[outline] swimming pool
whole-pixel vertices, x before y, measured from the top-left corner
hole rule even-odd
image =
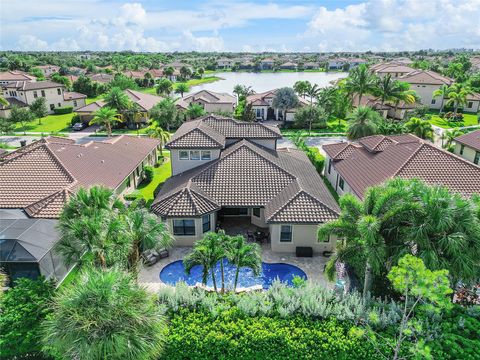
[[[277,278],[282,282],[292,285],[292,281],[295,275],[307,280],[306,273],[296,266],[284,263],[262,263],[262,271],[260,275],[255,277],[251,269],[245,268],[240,269],[237,288],[244,287],[249,287],[257,285],[262,285],[264,289],[268,289],[271,285],[273,281]],[[182,259],[171,263],[164,267],[159,275],[162,282],[172,285],[174,285],[178,282],[182,281],[191,286],[202,282],[202,266],[199,265],[192,267],[190,275],[186,275]],[[224,258],[224,276],[227,289],[233,289],[236,267],[231,264]],[[218,262],[215,269],[215,276],[218,288],[220,287],[221,279],[220,262]],[[210,274],[206,286],[214,286]]]

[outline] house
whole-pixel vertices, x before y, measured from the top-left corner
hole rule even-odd
[[[87,76],[93,81],[105,84],[111,83],[110,82],[114,79],[114,75],[110,74],[102,73],[98,73],[96,74],[92,74]]]
[[[49,78],[52,74],[57,73],[60,71],[60,66],[52,65],[38,65],[40,66],[35,66],[41,70],[45,77]]]
[[[416,70],[398,77],[397,80],[409,83],[410,85],[410,89],[416,91],[420,98],[420,102],[424,105],[429,107],[432,109],[440,109],[442,105],[442,99],[433,98],[433,92],[438,89],[443,85],[449,86],[453,84],[454,80],[450,78],[429,70]]]
[[[342,58],[338,58],[334,59],[329,59],[327,65],[327,69],[330,70],[343,70],[345,65],[348,64],[348,59]]]
[[[463,108],[463,112],[476,113],[480,112],[480,93],[473,93],[475,94],[471,94],[467,95],[466,102],[465,106]]]
[[[0,86],[6,85],[9,84],[7,83],[24,81],[29,82],[35,82],[36,78],[23,72],[17,71],[7,71],[3,72],[0,72]]]
[[[260,64],[259,62],[260,68],[262,70],[269,70],[273,69],[275,62],[275,60],[271,58],[267,58],[260,60]]]
[[[280,69],[287,70],[296,70],[297,68],[297,64],[292,62],[286,62],[280,65]]]
[[[217,61],[217,67],[220,68],[225,69],[230,68],[235,64],[235,60],[234,59],[224,58],[219,58]]]
[[[472,162],[477,165],[480,165],[480,129],[472,132],[465,134],[454,139],[455,143],[454,153],[467,160]]]
[[[311,247],[316,253],[334,249],[335,239],[331,238],[326,242],[317,242],[317,225],[337,218],[339,213],[338,206],[313,166],[302,151],[294,149],[277,149],[276,142],[282,136],[277,128],[255,123],[239,122],[233,119],[214,116],[206,117],[184,123],[165,146],[171,151],[172,177],[167,180],[153,202],[151,209],[169,224],[177,245],[190,246],[207,232],[216,230],[217,224],[221,228],[232,222],[252,224],[269,233],[272,251],[293,253],[297,247]]]
[[[313,62],[306,62],[303,67],[305,69],[310,69],[308,70],[317,69],[320,67],[319,63]]]
[[[145,75],[148,72],[145,70],[135,70],[137,71],[132,70],[128,70],[128,71],[123,72],[124,75],[131,78],[136,79],[143,79]]]
[[[246,100],[247,105],[251,104],[257,120],[259,121],[272,120],[283,120],[283,113],[278,109],[273,108],[272,103],[278,89],[274,89],[263,93],[259,93],[248,96]],[[286,121],[293,121],[296,109],[288,109],[286,116]],[[308,101],[302,98],[299,98],[300,106],[309,105]]]
[[[2,86],[2,96],[7,99],[8,102],[11,103],[10,99],[14,98],[19,102],[25,104],[25,106],[31,105],[37,97],[45,97],[47,108],[51,114],[55,108],[69,106],[78,107],[85,103],[85,95],[77,93],[70,93],[65,91],[65,86],[62,84],[50,81],[37,81],[33,82],[21,81],[11,82]],[[73,105],[77,102],[77,106]]]
[[[207,113],[218,112],[222,112],[233,113],[236,105],[236,97],[233,96],[227,93],[219,93],[207,90],[202,90],[200,91],[186,96],[178,101],[177,100],[177,105],[181,108],[185,110],[189,107],[189,105],[194,103],[200,105]]]
[[[346,142],[326,145],[322,146],[326,154],[326,161],[325,176],[338,194],[351,193],[362,199],[367,188],[380,184],[391,178],[398,177],[409,179],[414,178],[420,179],[431,185],[444,185],[452,191],[457,192],[467,197],[480,192],[480,167],[411,134],[389,136],[377,135],[362,138],[355,142]]]
[[[476,72],[480,71],[480,56],[474,56],[470,58],[470,62],[472,66],[472,68],[471,66],[472,71]]]
[[[70,270],[64,268],[63,262],[56,253],[54,247],[59,237],[55,229],[58,218],[64,205],[72,195],[81,187],[87,188],[96,185],[101,185],[111,188],[118,196],[134,189],[143,180],[143,170],[146,165],[153,165],[158,160],[159,140],[122,135],[103,141],[93,141],[80,145],[71,139],[52,137],[44,138],[3,156],[0,160],[0,239],[5,240],[1,244],[0,266],[5,268],[10,278],[29,277],[35,278],[40,274],[54,278],[60,282]]]
[[[367,106],[377,111],[385,118],[389,117],[393,119],[401,120],[405,119],[408,113],[415,109],[419,105],[416,103],[410,104],[403,101],[399,101],[398,103],[395,103],[387,101],[382,104],[381,99],[372,95],[368,94],[364,94],[360,100],[358,94],[354,94],[352,105],[355,107],[362,106]]]
[[[402,62],[398,62],[388,62],[378,63],[370,67],[370,70],[375,74],[381,78],[385,77],[385,76],[389,75],[394,78],[398,78],[409,73],[416,71],[417,70]]]

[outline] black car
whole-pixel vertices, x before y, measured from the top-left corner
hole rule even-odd
[[[80,131],[86,128],[87,126],[88,125],[82,122],[77,122],[79,123],[75,123],[72,128],[73,128],[74,131]]]

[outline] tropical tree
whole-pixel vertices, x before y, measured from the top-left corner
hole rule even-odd
[[[283,123],[285,126],[286,122],[287,110],[295,108],[298,106],[299,102],[298,98],[293,89],[288,87],[284,87],[277,90],[274,98],[272,103],[272,107],[280,110],[283,114]]]
[[[373,135],[377,133],[378,127],[382,120],[381,116],[374,110],[369,107],[365,106],[360,106],[355,109],[347,118],[348,122],[348,126],[347,135],[348,138],[354,140],[358,139],[362,137]]]
[[[156,122],[155,122],[149,127],[148,132],[149,137],[158,139],[160,142],[160,155],[164,156],[163,155],[163,148],[165,143],[170,139],[171,135],[168,131],[166,131],[161,127],[156,124]]]
[[[9,103],[4,97],[0,96],[0,105],[1,107],[5,107],[9,106]]]
[[[46,104],[46,100],[44,97],[40,97],[35,99],[29,107],[30,110],[34,117],[38,119],[38,124],[41,125],[41,118],[42,118],[48,115],[48,110]]]
[[[361,104],[361,101],[364,94],[370,94],[375,92],[376,78],[368,69],[365,64],[361,64],[350,71],[350,73],[344,84],[344,87],[347,93],[352,96],[355,94],[358,94],[358,104]]]
[[[298,94],[297,95],[304,98],[306,96],[308,88],[312,86],[311,85],[309,81],[305,80],[300,80],[296,82],[295,83],[293,86],[294,91]]]
[[[247,86],[238,84],[234,86],[233,93],[237,95],[239,101],[240,101],[251,95],[255,94],[255,93],[251,86]]]
[[[447,106],[453,106],[454,108],[454,114],[457,114],[459,105],[460,106],[464,106],[465,105],[467,100],[467,96],[473,94],[472,90],[468,87],[457,84],[455,84],[451,87],[451,91],[448,92],[448,99],[446,103]]]
[[[175,89],[175,93],[178,94],[183,98],[184,93],[188,92],[189,90],[189,85],[188,87],[187,83],[181,82],[183,83],[177,83]]]
[[[156,86],[156,93],[159,95],[164,95],[169,96],[173,91],[173,83],[169,80],[165,78],[163,78],[159,80],[157,85]]]
[[[261,259],[261,253],[260,246],[255,243],[247,243],[242,235],[238,235],[234,237],[230,237],[225,243],[227,246],[226,255],[229,262],[236,267],[235,277],[233,291],[234,293],[236,290],[240,268],[245,267],[252,269],[254,276],[258,276],[261,272],[262,268]]]
[[[146,359],[155,359],[159,357],[163,348],[166,324],[165,320],[153,296],[137,284],[133,275],[115,269],[107,271],[96,269],[89,269],[83,272],[78,282],[73,286],[62,287],[57,293],[51,306],[52,314],[44,323],[44,335],[43,342],[47,353],[56,358],[81,359]]]
[[[130,108],[132,103],[129,97],[118,87],[112,87],[108,93],[104,97],[105,103],[106,101],[106,106],[116,110],[120,113],[124,113],[126,111]]]
[[[168,98],[163,99],[151,109],[150,108],[149,114],[150,118],[155,122],[155,126],[159,126],[169,131],[172,126],[174,127],[180,124],[181,122],[178,110],[174,99]]]
[[[197,73],[199,74],[200,78],[203,78],[204,72],[205,74],[205,69],[202,67],[201,67],[197,69]]]
[[[190,103],[190,104],[185,112],[185,113],[189,119],[194,119],[202,116],[205,115],[205,111],[203,107],[201,105],[194,103]]]
[[[317,84],[312,85],[310,84],[309,84],[306,90],[306,95],[309,96],[310,100],[310,104],[312,107],[313,103],[313,98],[317,99],[321,92],[321,88],[319,88]]]
[[[179,71],[183,79],[186,80],[191,77],[192,73],[190,69],[191,68],[185,67],[187,66],[182,66]]]
[[[445,98],[448,98],[448,95],[451,89],[450,88],[448,85],[445,84],[440,87],[440,88],[435,90],[432,95],[433,95],[433,98],[441,97],[441,102],[440,113],[444,111],[443,110],[445,103]]]
[[[29,122],[33,120],[33,115],[29,108],[24,107],[12,106],[9,117],[9,122],[15,124],[21,124],[23,131],[24,135],[26,135],[26,127]]]
[[[395,106],[395,113],[397,112],[398,104],[402,101],[406,104],[413,104],[419,100],[418,94],[413,90],[410,89],[410,84],[404,82],[396,81],[395,84],[394,92],[392,95]]]
[[[328,116],[325,110],[320,106],[304,106],[299,109],[295,112],[294,119],[297,126],[303,127],[308,124],[309,136],[311,133],[312,123],[316,124],[320,127],[326,127],[327,125],[326,121]]]
[[[443,137],[441,141],[446,140],[445,144],[442,144],[445,149],[450,149],[452,146],[456,138],[462,135],[464,135],[464,132],[457,128],[456,128],[442,132]]]
[[[118,114],[116,109],[108,107],[109,106],[104,106],[96,111],[93,118],[90,122],[90,125],[97,124],[105,127],[108,137],[112,136],[112,126],[119,122],[123,122],[121,115]]]
[[[170,77],[174,74],[175,70],[173,67],[169,66],[163,69],[163,74],[168,77]]]
[[[375,95],[379,96],[381,100],[381,104],[384,105],[385,102],[395,100],[396,86],[395,80],[393,80],[390,74],[388,74],[382,78],[377,78],[375,85],[375,89],[374,91]]]
[[[430,122],[426,120],[424,120],[420,118],[413,117],[404,125],[407,131],[414,134],[422,139],[434,140],[433,139],[433,128]]]

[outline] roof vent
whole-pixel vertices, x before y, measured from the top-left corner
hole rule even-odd
[[[105,159],[104,161],[102,158],[101,163],[105,163]]]

